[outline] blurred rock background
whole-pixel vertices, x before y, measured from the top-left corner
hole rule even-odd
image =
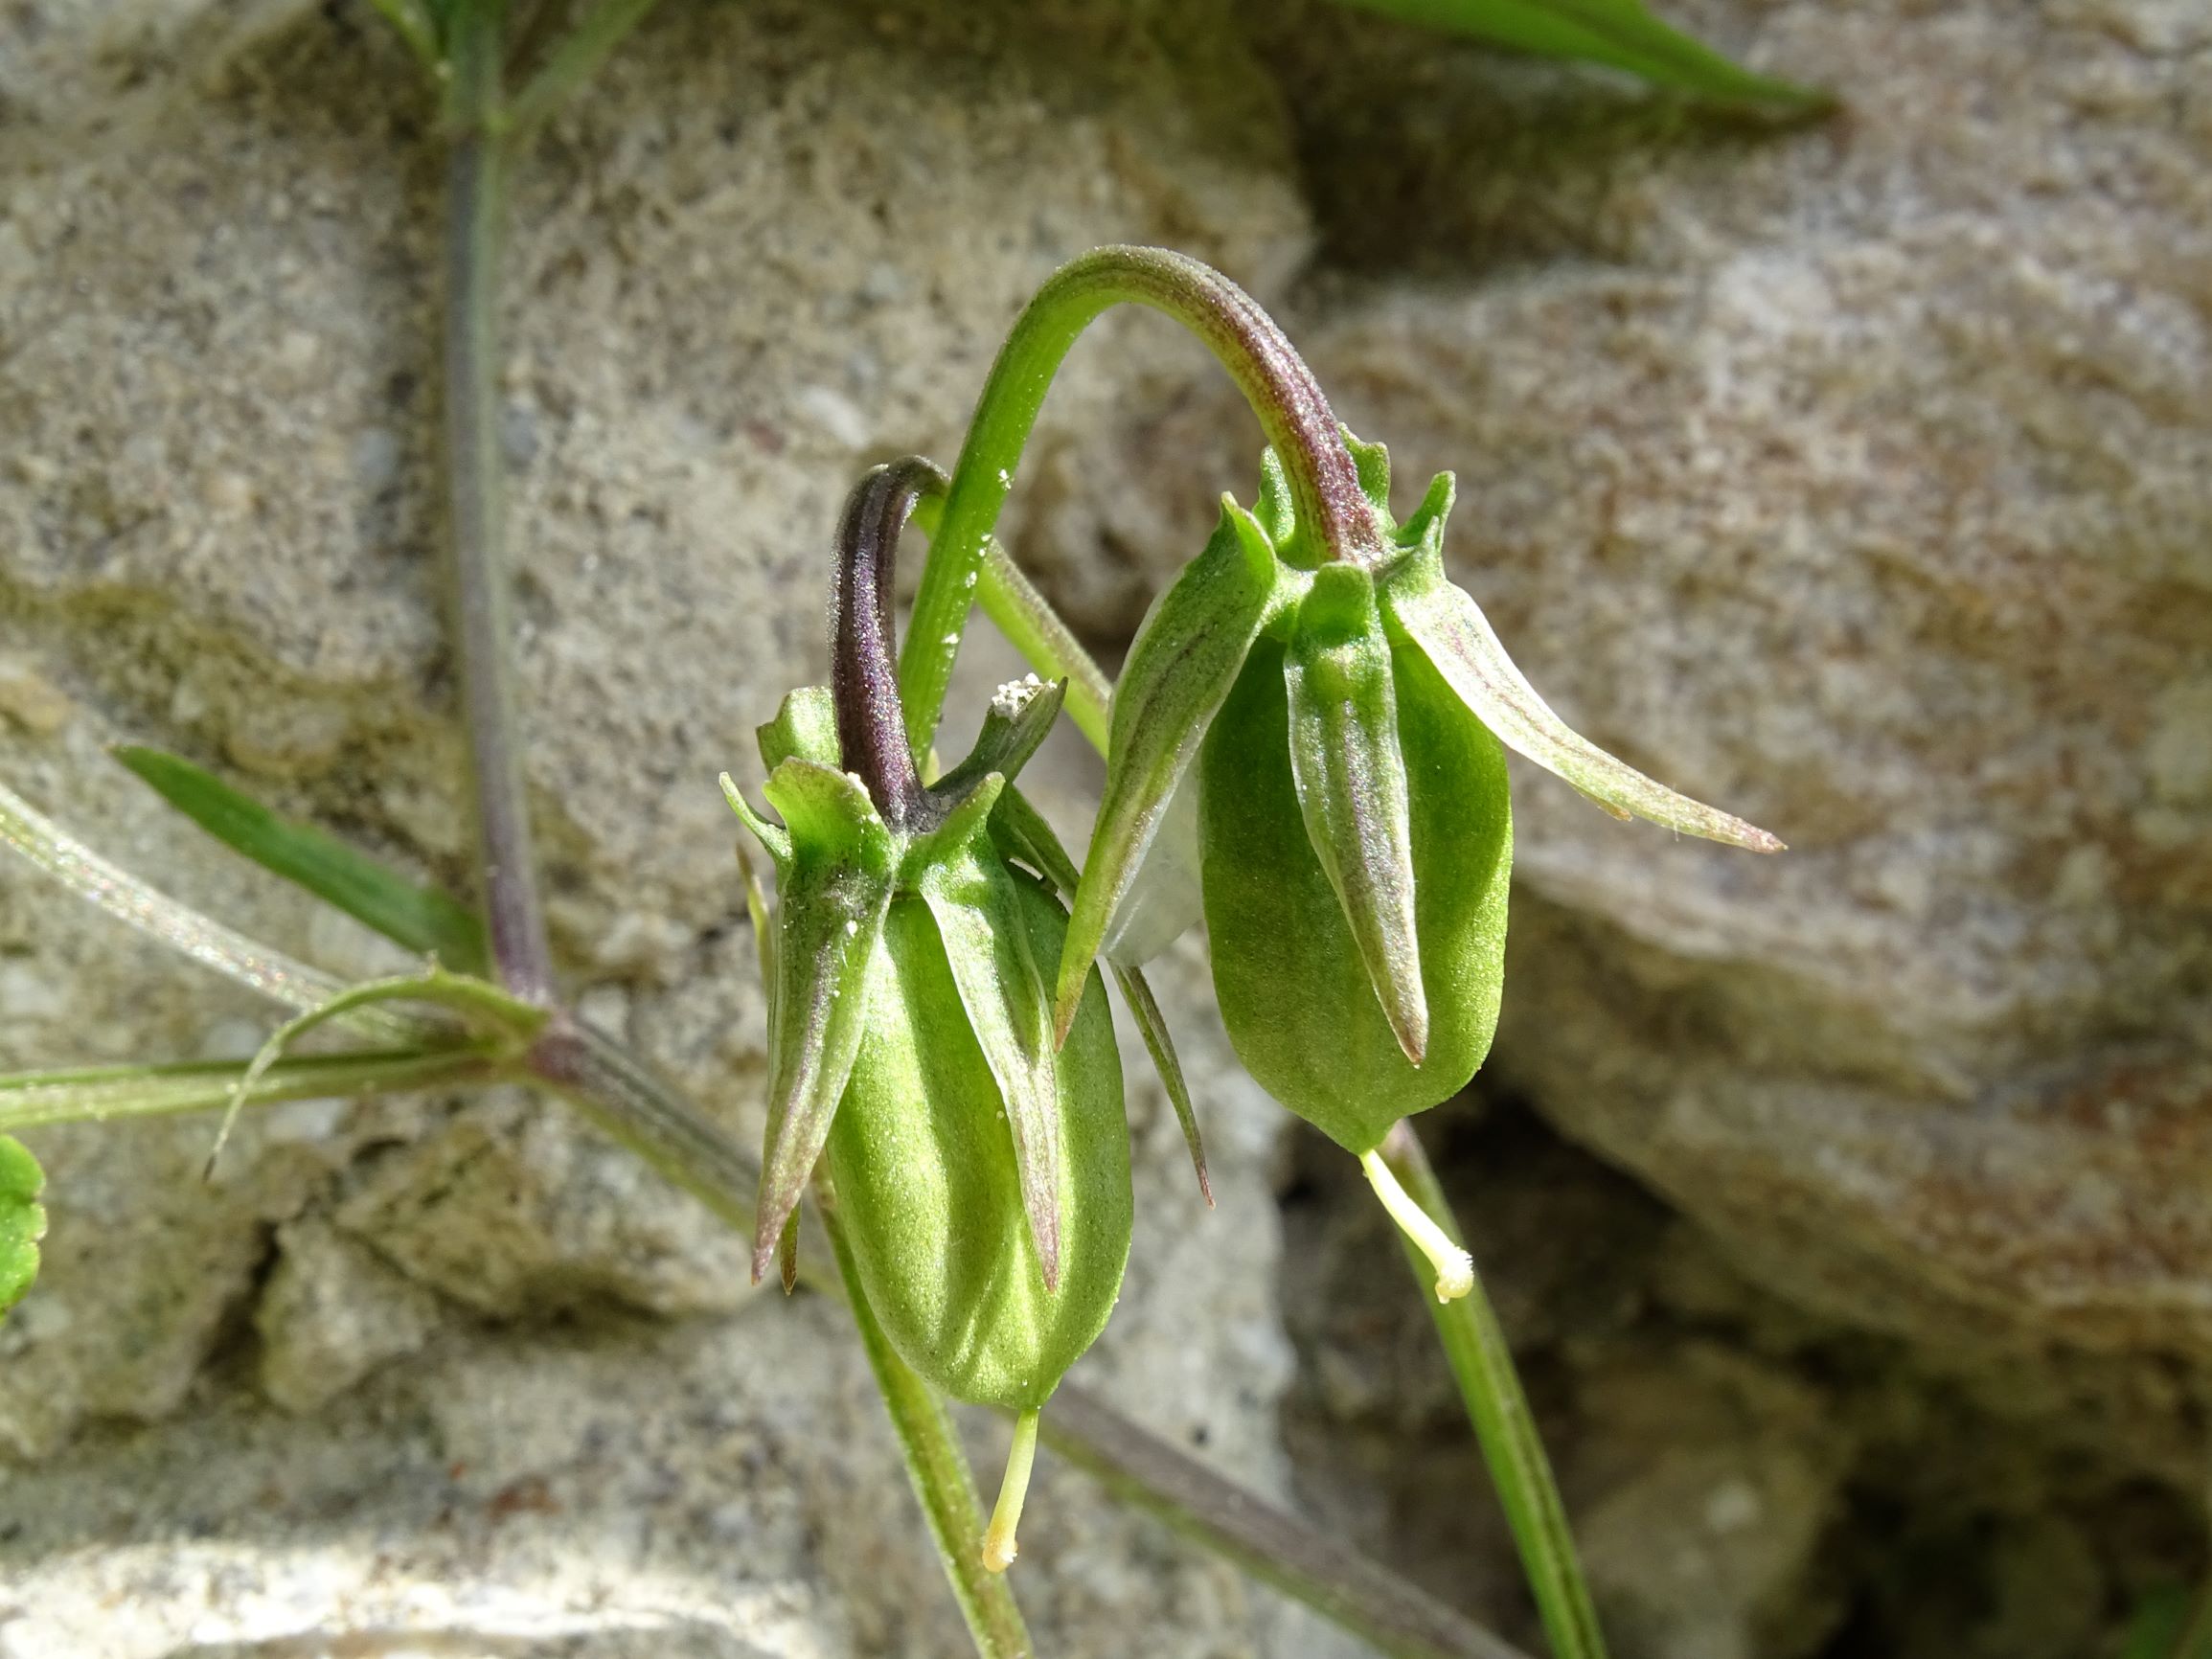
[[[1285,318],[1355,429],[1390,443],[1405,502],[1438,467],[1460,475],[1451,554],[1526,671],[1579,728],[1657,776],[1776,829],[1793,851],[1763,861],[1619,825],[1526,772],[1506,1024],[1477,1089],[1425,1123],[1526,1365],[1622,1659],[2083,1659],[2109,1653],[2140,1597],[2202,1570],[2212,1230],[2212,15],[2186,0],[1685,0],[1667,15],[1759,67],[1840,88],[1842,114],[1791,129],[1703,113],[1596,73],[1516,61],[1314,2],[667,0],[517,178],[505,387],[534,785],[563,965],[587,1007],[746,1133],[756,1126],[762,1009],[715,771],[756,781],[749,732],[788,684],[821,675],[822,550],[841,489],[864,464],[917,446],[948,460],[999,332],[1055,264],[1100,240],[1168,241],[1220,264]],[[855,1352],[829,1310],[744,1294],[740,1253],[710,1220],[558,1111],[494,1097],[289,1107],[250,1121],[210,1190],[204,1124],[49,1131],[48,1275],[0,1332],[0,1655],[239,1655],[435,1634],[465,1652],[736,1655],[951,1652],[961,1641]],[[0,14],[0,777],[163,886],[342,971],[373,971],[381,947],[203,845],[102,755],[117,738],[172,746],[422,874],[460,880],[467,850],[434,565],[431,109],[367,8],[284,0],[20,0]],[[1417,1302],[1350,1169],[1237,1077],[1188,945],[1162,977],[1209,1124],[1219,1211],[1197,1207],[1165,1102],[1139,1085],[1140,1237],[1129,1295],[1084,1375],[1143,1420],[1533,1643],[1508,1550]],[[1253,470],[1257,433],[1202,352],[1150,317],[1117,316],[1078,351],[1025,469],[1010,540],[1105,654]],[[1025,1542],[1023,1592],[1046,1652],[1338,1653],[1341,1639],[1051,1470]],[[0,1064],[250,1053],[269,1016],[15,871],[0,876]],[[1051,791],[1076,822],[1096,775],[1071,744]],[[978,649],[968,700],[1010,662]]]

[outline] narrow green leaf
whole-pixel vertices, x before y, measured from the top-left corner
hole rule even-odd
[[[0,1315],[16,1304],[32,1285],[41,1262],[38,1242],[46,1231],[47,1216],[38,1198],[44,1184],[43,1172],[28,1149],[11,1138],[0,1136]]]
[[[1592,62],[1622,70],[1657,84],[1722,102],[1812,107],[1832,102],[1826,92],[1752,73],[1656,17],[1638,0],[1340,0],[1344,3],[1451,33],[1462,34],[1546,57]]]
[[[336,977],[296,961],[186,906],[121,869],[48,820],[6,786],[0,784],[0,846],[8,847],[102,910],[198,963],[297,1011],[316,1007],[345,988]],[[373,1040],[398,1044],[435,1039],[444,1034],[435,1024],[372,1006],[353,1011],[347,1021]]]
[[[410,951],[432,957],[459,973],[483,973],[489,961],[482,923],[474,914],[441,891],[415,884],[321,830],[288,820],[182,758],[156,749],[126,745],[111,750],[117,760],[182,813],[226,846],[321,898]]]
[[[1180,781],[1195,758],[1208,725],[1226,698],[1277,596],[1277,556],[1254,517],[1225,497],[1220,521],[1206,547],[1160,596],[1134,641],[1112,704],[1107,776],[1059,970],[1054,1024],[1060,1034],[1069,1027],[1114,912],[1131,886]]]
[[[1047,1290],[1058,1290],[1060,1273],[1060,1096],[1047,997],[1039,967],[1033,959],[1013,874],[990,852],[973,851],[926,865],[919,888],[938,929],[960,1002],[1002,1098],[1026,1212]]]
[[[1378,999],[1407,1058],[1418,1067],[1426,1049],[1429,1022],[1416,927],[1410,797],[1399,738],[1396,693],[1389,654],[1369,573],[1348,564],[1331,564],[1317,571],[1285,659],[1291,770],[1309,840],[1350,926]]]
[[[1579,736],[1553,712],[1513,662],[1474,600],[1448,580],[1437,551],[1425,546],[1392,570],[1381,584],[1383,615],[1402,635],[1423,651],[1461,700],[1504,744],[1559,776],[1618,818],[1640,817],[1678,831],[1763,852],[1782,852],[1784,844],[1768,831],[1669,789]]]

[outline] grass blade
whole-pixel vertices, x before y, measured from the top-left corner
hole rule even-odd
[[[1725,102],[1815,108],[1833,102],[1826,92],[1752,73],[1656,17],[1637,0],[1340,0],[1347,4],[1451,33],[1462,34],[1541,57],[1592,62],[1628,72],[1653,83]]]
[[[489,965],[483,925],[469,910],[437,889],[418,886],[323,831],[286,819],[191,762],[158,749],[125,745],[111,751],[117,760],[196,825],[231,849],[321,898],[410,951],[431,957],[459,973],[481,974]]]

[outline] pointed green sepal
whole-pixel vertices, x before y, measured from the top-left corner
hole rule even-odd
[[[987,836],[992,816],[1008,786],[1005,777],[993,771],[969,784],[964,795],[950,804],[942,822],[907,842],[901,859],[900,888],[902,893],[915,890],[933,865],[964,856],[979,839]]]
[[[856,781],[830,766],[797,757],[781,762],[764,791],[788,826],[787,855],[780,859],[770,1035],[768,1113],[752,1268],[756,1284],[775,1260],[782,1233],[818,1159],[857,1053],[865,1022],[864,978],[891,900],[898,866],[898,844]]]
[[[1339,428],[1353,459],[1359,487],[1372,508],[1383,515],[1383,524],[1389,525],[1391,467],[1386,446],[1380,443],[1361,441],[1347,428]]]
[[[1209,1209],[1215,1206],[1204,1147],[1188,1083],[1164,1015],[1140,968],[1113,964],[1113,974],[1177,1117],[1200,1192]]]
[[[1187,1080],[1163,1013],[1140,967],[1114,961],[1113,974],[1178,1119],[1201,1193],[1210,1208],[1214,1202],[1202,1139]],[[1031,866],[1065,898],[1072,897],[1080,882],[1080,873],[1050,825],[1017,789],[1008,786],[992,818],[992,832],[1003,854]],[[1196,857],[1196,792],[1187,788],[1179,793],[1192,802],[1194,862]]]
[[[764,767],[771,772],[788,759],[802,759],[832,767],[842,763],[833,697],[828,686],[808,686],[795,689],[786,695],[772,720],[756,728],[756,741]]]
[[[1058,1290],[1060,1276],[1061,1213],[1056,1174],[1060,1162],[1060,1121],[1056,1061],[1043,975],[1032,956],[1013,875],[988,846],[931,862],[922,873],[918,888],[937,926],[962,1008],[999,1091],[1015,1158],[1021,1195],[1047,1291]]]
[[[791,841],[786,830],[756,810],[746,799],[730,774],[725,772],[719,775],[719,785],[726,801],[743,825],[760,843],[780,871],[789,862],[791,855]]]
[[[1301,605],[1285,661],[1291,768],[1309,839],[1344,913],[1386,1017],[1408,1059],[1419,1066],[1427,1045],[1428,1015],[1417,939],[1409,807],[1389,648],[1378,613],[1372,577],[1362,569],[1340,563],[1322,567]]]
[[[1012,782],[1046,739],[1064,703],[1067,680],[1045,682],[1033,675],[1000,686],[987,712],[983,726],[969,756],[929,788],[932,798],[956,799],[986,775],[995,773]]]
[[[1055,1039],[1063,1039],[1115,912],[1128,896],[1174,795],[1284,587],[1274,546],[1258,519],[1224,497],[1220,519],[1205,549],[1161,595],[1138,632],[1113,699],[1107,777],[1059,969],[1055,1011]]]
[[[1784,843],[1766,830],[1670,790],[1576,734],[1549,707],[1514,664],[1474,600],[1448,580],[1432,537],[1385,575],[1380,584],[1383,615],[1396,633],[1419,648],[1471,711],[1506,745],[1559,776],[1619,818],[1640,817],[1682,832],[1763,852],[1782,852]]]

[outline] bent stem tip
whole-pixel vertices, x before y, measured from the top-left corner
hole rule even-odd
[[[1468,1296],[1474,1285],[1473,1264],[1470,1253],[1452,1241],[1424,1209],[1403,1189],[1384,1162],[1378,1148],[1360,1154],[1360,1165],[1381,1204],[1399,1228],[1428,1260],[1436,1271],[1435,1290],[1439,1303],[1448,1303]]]
[[[1039,1412],[1032,1410],[1021,1413],[1015,1420],[1013,1441],[999,1494],[985,1534],[981,1552],[982,1564],[990,1573],[1004,1573],[1017,1557],[1016,1532],[1031,1477],[1039,1426]]]

